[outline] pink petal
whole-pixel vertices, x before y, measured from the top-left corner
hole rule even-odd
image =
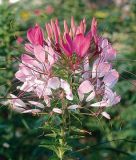
[[[107,51],[106,59],[111,61],[115,59],[116,57],[116,50],[114,49],[110,46],[109,50],[108,48]]]
[[[78,56],[79,55],[80,57],[80,47],[82,43],[84,37],[83,34],[80,34],[76,35],[73,41],[74,47],[74,49]]]
[[[35,40],[34,39],[34,30],[35,29],[31,28],[27,31],[27,37],[30,42],[30,43],[34,44]]]
[[[95,78],[96,76],[100,78],[101,77],[105,76],[110,70],[111,68],[111,64],[110,64],[106,62],[100,63],[102,62],[98,63],[100,62],[95,62],[97,63],[94,63],[92,71],[92,78]]]
[[[39,45],[35,45],[37,46],[34,46],[34,54],[37,59],[41,62],[45,62],[45,51],[43,47]]]
[[[69,30],[66,20],[64,20],[64,31],[65,33],[69,33]]]
[[[33,58],[30,56],[26,54],[24,54],[21,56],[22,64],[24,64],[20,66],[22,67],[23,65],[23,68],[26,68],[30,70],[31,72],[34,68],[33,69],[34,65],[37,69],[41,68],[41,64]]]
[[[116,96],[114,100],[113,105],[114,105],[120,102],[121,98],[120,96]]]
[[[109,43],[107,39],[102,39],[102,46],[101,44],[103,51],[106,51],[108,49]]]
[[[80,23],[80,33],[84,34],[84,25],[82,20]]]
[[[90,46],[90,38],[89,37],[85,37],[82,42],[82,45],[80,47],[80,56],[83,57],[84,57],[88,50]]]
[[[56,19],[55,22],[57,29],[57,31],[60,38],[61,35],[60,30],[59,23],[58,19]]]
[[[49,62],[51,67],[58,59],[58,56],[51,47],[49,50],[48,59]]]
[[[59,88],[60,86],[60,81],[58,77],[52,77],[54,78],[50,78],[48,81],[48,85],[46,85],[50,88],[54,89],[54,90]]]
[[[48,37],[51,39],[52,37],[52,33],[51,35],[50,29],[48,23],[46,24],[45,25]]]
[[[34,60],[35,59],[30,56],[26,54],[23,54],[21,57],[22,63],[25,64],[32,64]]]
[[[97,22],[95,18],[93,18],[91,28],[92,35],[94,38],[95,43],[97,44],[98,41],[97,36]]]
[[[69,34],[66,34],[65,36],[66,42],[71,52],[73,52],[73,43],[71,37],[70,38]]]
[[[112,70],[104,77],[103,81],[105,84],[107,86],[111,88],[113,87],[118,80],[119,76],[119,73],[115,70],[114,69]]]
[[[68,56],[72,56],[73,50],[73,43],[71,37],[70,38],[69,34],[65,34],[65,37],[66,43],[63,42],[63,40],[61,44],[62,48],[67,55]]]
[[[73,17],[71,17],[71,28],[73,36],[75,35],[76,31],[76,27],[75,22]]]
[[[33,53],[33,47],[30,43],[26,43],[25,46],[25,50],[28,52]]]
[[[40,45],[43,46],[44,40],[44,39],[43,35],[42,30],[39,25],[36,25],[35,28],[36,32],[35,30],[35,43],[36,45]]]
[[[94,87],[89,80],[86,80],[82,82],[79,87],[78,90],[79,91],[84,94],[87,93],[91,92],[94,88]]]
[[[39,25],[35,25],[35,27],[34,28],[30,28],[27,32],[27,37],[31,44],[32,43],[34,45],[39,45],[43,46],[44,39],[43,36],[42,30]]]
[[[64,52],[67,56],[72,56],[72,53],[70,48],[69,47],[67,43],[66,45],[63,41],[61,44],[61,46]]]
[[[55,53],[54,49],[50,46],[50,42],[46,42],[48,43],[48,46],[45,46],[45,53],[46,51],[48,56],[48,60],[50,64],[51,67],[58,59],[58,57],[57,53]]]
[[[25,81],[26,77],[26,75],[24,73],[23,74],[21,70],[20,70],[16,72],[15,77],[19,80],[23,82]]]
[[[90,77],[90,70],[89,59],[87,55],[84,59],[83,63],[84,73],[82,76],[84,79],[89,79]]]
[[[55,24],[53,20],[51,20],[51,25],[54,33],[55,41],[57,44],[59,41],[59,37],[57,28],[56,23]]]
[[[77,34],[79,35],[75,35],[77,36],[75,37],[73,42],[74,46],[74,49],[77,55],[81,57],[85,56],[85,55],[87,52],[90,46],[90,37],[89,36],[85,37],[84,36],[83,34]]]
[[[34,87],[33,89],[33,82],[31,82],[25,81],[21,87],[20,86],[20,90],[24,91],[25,92],[29,92],[33,91]]]

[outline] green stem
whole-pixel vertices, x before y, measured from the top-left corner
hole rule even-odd
[[[66,104],[64,98],[62,100],[62,111],[63,109],[62,118],[62,127],[60,129],[60,134],[61,138],[59,140],[60,146],[58,148],[58,156],[60,160],[63,160],[64,158],[65,150],[66,152],[65,148],[67,144],[66,141],[66,133],[67,125],[66,121],[67,117],[67,113],[65,112],[67,112],[66,108]]]

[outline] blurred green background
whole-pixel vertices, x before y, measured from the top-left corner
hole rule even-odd
[[[136,0],[30,0],[21,0],[15,3],[11,3],[10,1],[3,0],[0,6],[0,96],[1,102],[13,86],[14,74],[17,69],[17,62],[13,59],[11,55],[18,56],[22,53],[17,42],[17,38],[20,37],[23,42],[26,40],[26,30],[35,24],[38,23],[44,28],[46,22],[47,22],[51,19],[59,18],[61,26],[64,18],[70,22],[71,15],[75,17],[75,21],[78,22],[86,16],[88,27],[91,23],[92,17],[97,17],[100,34],[108,38],[118,52],[117,59],[113,64],[120,74],[120,80],[116,87],[117,92],[122,96],[121,103],[107,110],[111,114],[112,120],[99,119],[84,117],[82,128],[93,133],[90,135],[86,134],[86,138],[75,140],[71,142],[74,147],[74,149],[70,156],[78,160],[136,160],[136,74]],[[43,118],[27,115],[20,115],[13,112],[6,107],[1,105],[0,112],[0,160],[46,160],[51,159],[52,152],[46,149],[38,147],[39,143],[46,141],[47,137],[43,136],[44,132],[38,127],[44,123]],[[83,150],[79,150],[82,148],[86,148]]]

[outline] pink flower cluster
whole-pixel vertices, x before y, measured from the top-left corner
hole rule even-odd
[[[83,19],[78,26],[76,25],[73,16],[71,19],[71,24],[70,28],[64,19],[64,32],[61,31],[59,25],[58,20],[53,21],[53,20],[45,25],[46,34],[45,38],[43,31],[39,25],[35,25],[35,28],[30,28],[27,32],[27,37],[29,42],[25,44],[25,53],[21,57],[19,69],[14,76],[23,84],[16,87],[20,91],[18,95],[10,94],[11,99],[10,103],[13,109],[19,112],[24,113],[33,113],[48,112],[54,113],[63,114],[63,103],[57,103],[60,101],[65,102],[66,108],[69,110],[80,110],[84,109],[89,110],[92,114],[92,108],[94,107],[99,109],[95,115],[100,114],[109,119],[111,118],[108,113],[104,111],[104,107],[109,107],[116,104],[120,101],[120,97],[112,89],[118,80],[119,76],[118,72],[112,68],[112,62],[116,57],[116,52],[106,38],[100,37],[97,32],[97,22],[94,17],[90,29],[87,33],[86,30],[86,21],[87,20]]]

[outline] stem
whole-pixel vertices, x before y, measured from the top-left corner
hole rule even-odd
[[[64,159],[64,155],[66,150],[67,143],[66,142],[66,135],[67,123],[66,122],[67,116],[66,103],[64,98],[62,98],[62,112],[63,110],[62,117],[62,126],[60,132],[60,134],[61,138],[59,140],[60,146],[58,150],[58,153],[60,160],[63,160]]]

